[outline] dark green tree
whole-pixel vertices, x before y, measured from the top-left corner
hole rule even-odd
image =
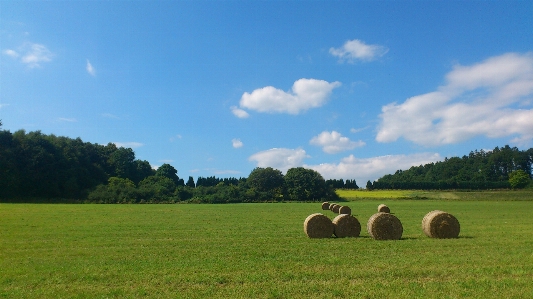
[[[366,189],[370,191],[372,191],[374,188],[372,183],[369,179],[366,184]]]
[[[254,188],[258,191],[263,192],[273,192],[277,194],[281,195],[284,182],[284,177],[281,171],[270,167],[265,168],[257,167],[253,169],[248,177],[247,182],[250,187]]]
[[[179,184],[179,177],[177,176],[177,172],[178,172],[174,167],[169,164],[166,163],[162,165],[156,170],[156,176],[162,176],[170,179],[174,182],[175,186]]]
[[[314,170],[301,167],[293,168],[288,170],[285,176],[285,187],[287,198],[285,199],[296,201],[317,201],[325,199],[328,197],[328,188],[323,177],[318,172]]]
[[[195,184],[194,180],[192,176],[189,176],[189,178],[186,184],[187,187],[195,188]]]

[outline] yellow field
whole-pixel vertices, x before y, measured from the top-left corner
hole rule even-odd
[[[529,189],[523,190],[495,190],[473,191],[465,191],[449,190],[445,191],[403,190],[376,190],[372,191],[362,190],[345,190],[337,189],[336,192],[341,198],[350,201],[361,199],[434,199],[457,200],[531,200],[533,197],[533,190]]]

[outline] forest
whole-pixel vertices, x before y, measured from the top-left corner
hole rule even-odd
[[[112,143],[105,145],[95,144],[72,138],[44,134],[39,131],[27,132],[20,130],[13,133],[6,130],[0,130],[0,202],[81,202],[104,203],[169,203],[186,202],[209,203],[284,201],[316,201],[337,199],[335,188],[343,188],[358,189],[355,180],[325,180],[318,172],[300,167],[291,169],[284,175],[278,170],[270,168],[255,168],[247,178],[233,178],[199,177],[195,180],[190,175],[186,181],[178,176],[178,172],[171,164],[165,164],[154,170],[148,161],[136,159],[134,151],[130,148],[118,147]]]
[[[253,169],[247,178],[233,178],[199,177],[195,180],[190,175],[186,181],[178,176],[178,172],[171,164],[164,164],[155,170],[147,161],[136,159],[134,151],[130,148],[118,147],[112,143],[105,145],[85,142],[80,139],[43,134],[39,131],[27,132],[20,130],[13,133],[7,130],[0,130],[0,202],[75,202],[106,203],[219,203],[285,201],[331,201],[338,200],[335,189],[359,189],[355,180],[332,179],[326,180],[316,171],[299,167],[289,169],[286,174],[270,167]],[[531,174],[533,150],[521,151],[514,147],[505,146],[491,151],[473,151],[468,156],[447,158],[440,162],[417,166],[385,176],[373,182],[368,181],[366,185],[367,190],[380,189],[497,189],[522,188],[531,181]]]
[[[413,189],[436,190],[461,189],[473,190],[522,188],[531,183],[533,158],[533,148],[524,151],[506,145],[502,147],[495,147],[492,151],[476,150],[462,157],[446,158],[442,161],[418,166],[414,166],[407,170],[398,170],[393,174],[386,175],[373,182],[367,182],[366,189]]]

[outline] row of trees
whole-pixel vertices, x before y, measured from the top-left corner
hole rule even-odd
[[[333,189],[339,186],[356,186],[355,181],[325,181],[317,172],[302,168],[290,169],[285,176],[279,170],[258,168],[251,172],[251,178],[230,178],[198,177],[196,183],[191,176],[186,182],[178,176],[176,169],[169,164],[164,164],[155,171],[147,161],[136,159],[134,151],[130,148],[117,147],[113,142],[106,145],[84,142],[79,138],[74,139],[43,134],[39,131],[27,133],[22,129],[13,133],[6,130],[0,130],[0,200],[14,200],[25,201],[38,199],[55,202],[67,199],[80,201],[103,202],[171,202],[184,201],[207,202],[245,202],[279,200],[325,200],[335,196]],[[276,179],[260,178],[267,173],[276,173]]]
[[[205,203],[265,202],[270,201],[308,201],[339,200],[334,188],[330,187],[318,172],[300,167],[289,169],[285,175],[279,170],[268,167],[266,168],[255,168],[246,179],[232,180],[234,179],[220,180],[217,185],[211,186],[200,185],[195,187],[184,185],[177,185],[174,180],[158,172],[153,176],[148,177],[137,184],[128,179],[113,177],[109,179],[108,184],[99,185],[95,190],[89,193],[87,201],[98,203],[166,203],[186,202]]]
[[[497,147],[491,151],[472,151],[468,156],[447,158],[443,161],[412,167],[406,171],[399,170],[392,174],[386,175],[374,182],[367,182],[366,189],[484,189],[521,188],[528,184],[532,176],[533,154],[533,148],[523,151],[507,145],[503,147]]]

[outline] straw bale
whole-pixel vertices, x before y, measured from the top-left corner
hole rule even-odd
[[[332,211],[333,211],[333,209],[336,204],[335,203],[331,203],[329,207],[329,210]]]
[[[332,211],[335,213],[339,213],[339,208],[340,210],[341,206],[337,204],[334,205],[336,206],[334,206]]]
[[[334,226],[334,232],[335,236],[339,238],[348,237],[359,237],[361,230],[361,224],[354,216],[346,214],[340,214],[334,218],[332,222]]]
[[[328,202],[324,202],[323,204],[322,202],[322,210],[329,210],[330,204]]]
[[[341,214],[346,214],[351,215],[351,208],[347,206],[341,206],[338,213]]]
[[[304,231],[309,238],[327,238],[331,237],[334,231],[334,226],[332,222],[328,217],[324,215],[319,213],[309,215],[304,222]]]
[[[377,240],[398,240],[401,238],[403,231],[403,227],[400,220],[397,217],[390,213],[378,212],[370,217],[367,224],[367,231],[371,237]]]
[[[458,220],[452,215],[446,212],[438,210],[430,212],[426,214],[422,221],[422,228],[424,232],[428,237],[435,238],[458,238],[460,230],[460,225]]]
[[[378,212],[390,213],[390,208],[384,204],[380,204],[378,207]]]

